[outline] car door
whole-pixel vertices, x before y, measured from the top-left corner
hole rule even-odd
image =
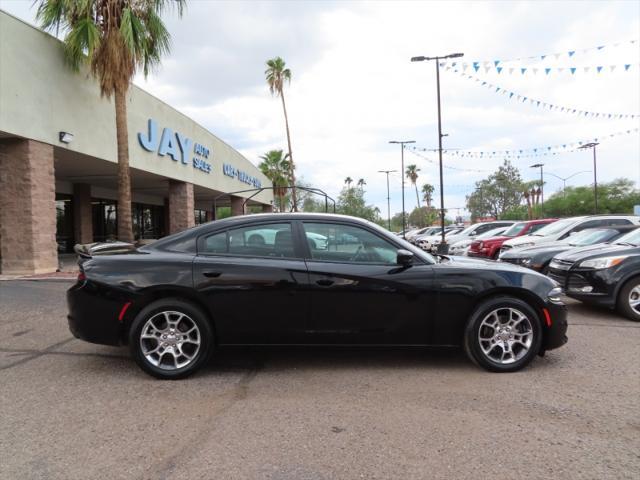
[[[195,288],[204,296],[213,315],[218,341],[227,344],[272,344],[305,343],[310,302],[307,271],[300,247],[294,243],[291,222],[278,222],[256,223],[214,232],[200,237],[198,243],[198,253],[194,261],[193,271]]]
[[[403,267],[396,263],[397,251],[401,246],[378,232],[360,225],[323,221],[303,221],[301,235],[308,240],[307,263],[311,293],[311,316],[310,329],[315,343],[420,344],[429,343],[433,301],[432,286],[432,267],[416,255],[413,266]],[[320,245],[311,238],[325,237],[327,241]]]

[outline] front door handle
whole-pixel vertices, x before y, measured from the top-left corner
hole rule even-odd
[[[223,272],[213,271],[205,271],[207,272],[203,272],[203,275],[208,278],[218,278],[222,273]]]
[[[333,285],[334,283],[334,281],[330,279],[320,279],[316,281],[316,284],[327,287]]]

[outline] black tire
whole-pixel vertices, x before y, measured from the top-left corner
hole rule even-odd
[[[152,302],[140,311],[132,323],[129,333],[129,344],[132,356],[140,368],[147,373],[159,379],[175,380],[184,378],[194,373],[208,361],[213,351],[214,342],[212,327],[206,314],[197,306],[187,301],[177,298],[168,298]],[[153,364],[143,352],[141,337],[143,329],[149,320],[153,318],[159,318],[161,322],[165,312],[174,312],[185,315],[187,319],[177,322],[176,333],[189,333],[178,331],[181,329],[185,330],[191,326],[191,321],[197,328],[198,339],[200,343],[198,348],[185,344],[184,348],[191,347],[193,357],[190,361],[187,356],[179,357],[190,363],[180,367],[175,359],[175,367],[163,364],[164,360],[162,355],[154,354],[160,357],[160,366]],[[171,347],[165,352],[171,355],[168,360],[177,356],[170,352],[177,347]],[[171,313],[169,319],[173,314],[173,320],[180,317]],[[157,344],[159,348],[162,340],[158,339]],[[180,352],[182,352],[182,344],[179,345]]]
[[[475,363],[486,370],[494,372],[513,372],[521,369],[530,363],[540,350],[542,342],[542,329],[540,320],[538,315],[532,307],[524,301],[514,297],[507,296],[491,297],[479,304],[468,321],[465,329],[463,345],[467,356]],[[513,350],[518,350],[518,355],[514,354],[513,363],[502,363],[494,359],[483,351],[480,341],[480,328],[486,329],[491,327],[482,327],[483,320],[494,311],[499,310],[499,316],[507,313],[508,309],[513,309],[520,313],[529,320],[531,335],[531,342],[527,351],[520,345],[516,345]],[[490,350],[489,354],[499,354],[502,350]],[[504,350],[499,344],[495,348]],[[516,328],[525,328],[522,326]]]
[[[633,321],[640,322],[640,311],[634,309],[629,303],[630,294],[633,289],[640,286],[640,276],[635,278],[631,279],[624,284],[619,293],[617,300],[617,310],[622,315]]]

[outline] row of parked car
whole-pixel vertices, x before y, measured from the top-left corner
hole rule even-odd
[[[617,309],[620,313],[635,321],[640,321],[640,221],[640,217],[632,215],[596,215],[556,219],[546,219],[527,221],[499,221],[479,223],[465,227],[451,226],[445,228],[445,240],[448,246],[448,255],[460,255],[516,264],[545,274],[560,284],[566,295],[584,302]],[[440,244],[442,236],[440,226],[407,232],[406,239],[419,247],[432,253],[441,251]]]

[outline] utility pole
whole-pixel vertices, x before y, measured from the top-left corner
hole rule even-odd
[[[388,230],[391,231],[391,226],[390,205],[390,199],[389,178],[389,174],[392,173],[397,172],[397,170],[382,170],[377,172],[386,174],[387,190],[388,215]]]
[[[597,180],[596,154],[596,146],[600,144],[597,142],[592,142],[581,146],[579,149],[583,149],[592,148],[593,150],[593,162],[594,184],[594,214],[597,214],[598,208]]]
[[[541,199],[541,218],[544,218],[544,189],[543,170],[544,164],[540,163],[532,165],[531,164],[530,168],[540,168],[540,179]]]
[[[405,188],[404,165],[404,152],[405,144],[411,144],[416,142],[411,140],[409,141],[389,141],[390,144],[401,144],[401,167],[402,189],[402,218],[403,238],[406,239],[406,229],[405,206]]]
[[[442,144],[442,139],[444,135],[442,134],[441,115],[440,83],[439,66],[439,61],[443,59],[459,58],[463,56],[463,53],[455,53],[444,56],[437,56],[433,57],[419,56],[410,58],[412,62],[435,60],[436,68],[437,96],[438,130],[439,171],[440,183],[440,202],[441,232],[441,242],[439,248],[446,253],[447,248],[445,238],[445,217],[444,200],[443,177]]]

